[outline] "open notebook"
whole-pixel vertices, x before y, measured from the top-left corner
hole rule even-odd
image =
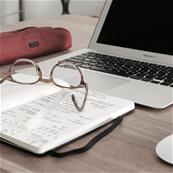
[[[74,94],[80,98],[81,94],[79,91],[64,90],[50,84],[39,83],[34,85],[21,85],[8,82],[4,82],[1,86],[1,105],[0,138],[17,146],[37,154],[42,154],[48,151],[64,144],[83,135],[100,126],[134,109],[134,102],[114,97],[104,95],[100,93],[89,91],[89,93],[85,107],[83,111],[79,113],[75,108],[71,100],[71,94]],[[30,77],[29,75],[20,75],[26,79]]]

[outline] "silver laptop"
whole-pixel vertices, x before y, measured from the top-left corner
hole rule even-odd
[[[107,0],[96,28],[88,48],[84,49],[62,56],[59,60],[64,59],[68,59],[80,66],[84,75],[85,81],[89,84],[89,88],[106,94],[131,100],[138,104],[154,108],[165,108],[173,103],[173,41],[172,43],[173,35],[173,26],[171,11],[172,13],[172,0],[162,1],[164,0],[132,0],[128,1],[122,0]],[[75,75],[69,78],[69,74],[62,74],[70,80],[75,80]],[[49,66],[47,62],[43,69],[45,69]]]
[[[171,10],[172,4],[172,0],[163,1],[159,0],[158,1],[152,0],[134,0],[130,1],[120,0],[107,0],[96,28],[88,48],[71,53],[73,54],[68,54],[62,57],[62,59],[66,59],[70,58],[70,60],[79,65],[82,69],[85,79],[89,83],[89,88],[106,94],[128,99],[133,101],[138,104],[154,108],[165,108],[173,103],[173,44],[172,46],[173,31]]]

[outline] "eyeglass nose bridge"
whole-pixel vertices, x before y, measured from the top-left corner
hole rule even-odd
[[[51,83],[53,80],[50,78],[41,78],[41,80],[39,81],[46,83]]]

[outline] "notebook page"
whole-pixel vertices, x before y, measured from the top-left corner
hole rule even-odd
[[[114,118],[133,109],[134,105],[133,103],[125,100],[103,95],[95,92],[89,92],[89,94],[85,108],[83,112],[78,112],[75,108],[72,102],[71,97],[72,92],[67,90],[62,90],[51,95],[43,97],[34,101],[28,103],[21,106],[16,107],[2,113],[0,127],[1,131],[0,136],[7,140],[23,146],[23,147],[36,153],[42,153],[61,145],[73,139],[98,126],[99,124],[107,121],[114,117]],[[36,127],[29,129],[27,122],[32,120],[37,122]],[[74,90],[73,92],[77,97],[79,101],[83,94]],[[44,113],[39,115],[39,119],[36,117],[41,110]]]
[[[49,95],[60,90],[60,88],[52,84],[48,84],[44,83],[41,82],[33,85],[24,85],[13,83],[14,82],[5,81],[4,83],[0,85],[0,99],[1,103],[0,110],[1,112],[9,109],[23,104],[41,97]],[[24,78],[25,80],[26,81],[30,79],[31,77],[31,75],[22,74],[18,74],[18,75],[21,79]]]

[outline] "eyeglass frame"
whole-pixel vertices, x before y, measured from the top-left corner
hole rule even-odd
[[[74,94],[72,94],[71,98],[76,109],[80,112],[83,110],[86,103],[86,101],[88,93],[88,85],[84,80],[84,78],[82,72],[79,67],[70,61],[68,60],[62,60],[57,62],[52,68],[50,74],[50,78],[48,79],[43,77],[41,70],[38,64],[35,62],[29,59],[26,59],[22,58],[24,59],[19,59],[15,61],[14,62],[11,66],[9,72],[9,74],[5,76],[5,77],[1,79],[0,84],[2,84],[5,80],[9,80],[8,81],[20,84],[29,85],[35,84],[39,82],[50,83],[52,83],[57,86],[61,88],[70,89],[72,89],[85,88],[86,92],[85,93],[84,99],[81,106],[78,105]],[[68,64],[74,67],[79,73],[81,78],[80,83],[76,86],[71,85],[68,87],[59,85],[55,82],[53,77],[53,73],[56,67],[57,67],[63,64]],[[34,82],[26,83],[17,81],[13,79],[12,75],[14,74],[14,70],[13,70],[15,65],[19,63],[20,64],[22,62],[26,62],[30,63],[35,67],[36,71],[36,76],[37,74],[39,78]]]

